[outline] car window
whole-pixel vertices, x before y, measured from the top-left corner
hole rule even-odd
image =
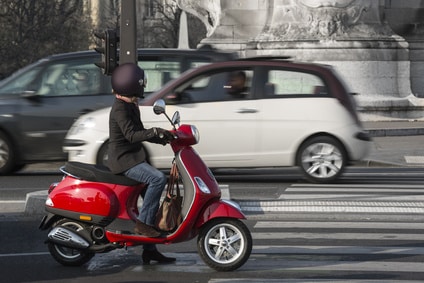
[[[270,70],[268,73],[268,79],[264,86],[265,92],[265,96],[274,96],[297,95],[326,95],[327,91],[324,83],[321,78],[313,74],[301,72],[284,70]]]
[[[17,76],[12,79],[2,87],[0,89],[0,94],[22,93],[29,90],[33,90],[35,89],[30,89],[29,84],[34,81],[37,75],[43,67],[36,67],[32,69],[31,69],[24,73]]]
[[[203,74],[191,80],[178,89],[175,94],[170,96],[174,98],[177,97],[181,103],[210,102],[213,101],[225,101],[239,99],[247,99],[252,97],[251,91],[252,83],[253,71],[249,69],[233,69],[231,70],[227,70],[220,72],[216,72],[209,74]]]
[[[165,84],[169,81],[176,78],[183,72],[189,69],[198,67],[210,63],[211,59],[201,58],[186,58],[182,57],[162,56],[150,56],[146,56],[141,58],[138,65],[145,70],[145,72],[147,79],[147,84],[145,92],[153,92],[161,88]]]
[[[147,83],[146,87],[145,92],[152,92],[157,90],[166,83],[171,80],[177,77],[180,73],[180,61],[165,61],[145,59],[137,64],[144,69],[147,79]]]
[[[195,59],[191,59],[190,61],[189,59],[189,66],[190,70],[191,68],[195,68],[208,64],[210,64],[210,60]]]
[[[36,92],[38,95],[55,96],[82,95],[87,95],[100,93],[101,80],[102,74],[100,69],[91,62],[86,60],[73,60],[71,61],[65,61],[58,63],[54,63],[50,65],[44,70],[40,79],[40,86]]]

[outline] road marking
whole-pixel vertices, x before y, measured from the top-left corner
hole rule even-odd
[[[424,202],[398,202],[376,201],[339,201],[323,200],[319,201],[305,200],[285,200],[280,201],[239,201],[242,211],[249,212],[295,212],[338,213],[387,213],[410,214],[424,214]]]
[[[423,189],[424,191],[424,185],[408,184],[398,184],[394,185],[386,184],[336,184],[308,184],[305,183],[301,184],[291,184],[289,188],[321,188],[336,188],[340,189],[353,188],[365,188],[369,190],[373,189],[384,188],[382,189],[389,188],[393,188],[397,189],[404,188],[412,188]],[[400,190],[398,191],[402,191],[404,190]]]
[[[242,200],[238,202],[244,212],[293,212],[326,213],[387,213],[410,214],[424,214],[424,185],[398,185],[394,186],[384,185],[374,185],[310,184],[292,184],[279,196],[277,200],[265,200],[261,201],[249,200]]]
[[[252,251],[253,254],[312,254],[316,255],[321,254],[329,255],[330,254],[374,254],[372,255],[381,254],[411,255],[424,255],[424,247],[417,247],[387,246],[298,246],[270,245],[254,245]]]
[[[296,222],[292,221],[258,221],[254,226],[255,229],[266,228],[309,228],[332,229],[334,228],[343,229],[347,228],[352,229],[391,229],[400,230],[404,229],[409,230],[411,229],[418,230],[424,229],[424,223],[410,222],[411,223],[403,222],[363,222],[310,222],[306,221],[304,222],[300,221]]]
[[[341,280],[336,280],[332,279],[328,280],[324,279],[293,279],[289,278],[281,279],[257,278],[235,278],[227,279],[212,279],[207,282],[210,283],[265,283],[263,282],[270,283],[328,283],[380,283],[378,282],[385,283],[417,283],[417,281],[403,280],[389,280],[385,279],[379,280],[380,279],[365,280],[361,279],[357,280],[352,279],[346,280],[347,279]]]
[[[29,256],[33,256],[48,255],[51,253],[47,252],[35,252],[33,253],[16,253],[4,254],[0,254],[0,257],[14,257]]]
[[[319,271],[359,271],[362,273],[367,271],[370,272],[391,272],[400,273],[414,272],[421,273],[424,269],[424,263],[418,262],[400,262],[378,261],[351,261],[347,262],[339,261],[294,261],[290,262],[283,262],[281,267],[286,271],[288,270]],[[389,281],[383,280],[382,282],[387,282]]]
[[[25,200],[0,200],[0,205],[1,203],[8,204],[22,204],[26,202]]]
[[[416,164],[420,163],[424,163],[424,156],[404,156],[406,162],[408,163],[412,163]]]
[[[348,233],[343,233],[331,232],[329,233],[313,232],[255,232],[252,235],[253,239],[259,240],[280,239],[278,240],[289,239],[298,239],[311,240],[315,239],[336,240],[379,240],[390,241],[394,240],[399,241],[422,241],[423,237],[422,233],[418,234],[414,234],[382,233],[354,233],[350,232]]]

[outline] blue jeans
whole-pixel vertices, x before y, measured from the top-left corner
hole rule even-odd
[[[143,198],[143,204],[141,208],[139,213],[138,220],[148,225],[154,226],[156,214],[158,210],[160,198],[163,190],[167,181],[165,174],[150,165],[146,161],[131,168],[124,172],[127,177],[143,183],[147,183],[147,189]]]
[[[148,185],[143,198],[143,204],[139,212],[138,219],[142,222],[148,225],[154,226],[157,210],[158,212],[160,198],[163,190],[167,181],[165,174],[150,165],[146,161],[131,168],[124,172],[127,177]],[[147,250],[155,250],[157,245],[153,244],[146,244],[142,247]]]

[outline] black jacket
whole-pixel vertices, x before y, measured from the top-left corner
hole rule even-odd
[[[160,143],[159,139],[156,137],[154,129],[145,129],[141,120],[139,106],[133,103],[128,103],[119,99],[116,99],[111,109],[109,119],[109,134],[108,157],[108,166],[113,173],[118,174],[122,173],[134,166],[145,161],[146,159],[146,154],[142,142],[145,141]]]

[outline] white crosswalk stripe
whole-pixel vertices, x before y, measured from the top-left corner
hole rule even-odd
[[[284,193],[280,195],[279,199],[289,200],[310,199],[316,200],[321,199],[329,199],[333,200],[348,199],[354,197],[358,199],[371,199],[375,201],[383,200],[406,201],[424,201],[424,185],[384,185],[378,184],[363,186],[365,185],[345,184],[347,185],[335,184],[294,184],[286,189]]]
[[[424,214],[424,185],[392,185],[370,184],[365,185],[351,184],[293,184],[284,190],[278,199],[257,201],[249,200],[239,202],[243,211],[262,212],[309,212],[356,213],[386,213],[409,214]]]

